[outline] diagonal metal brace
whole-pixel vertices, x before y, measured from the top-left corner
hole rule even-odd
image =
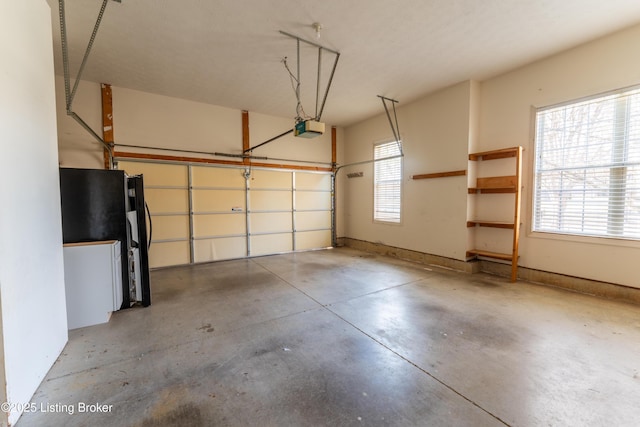
[[[255,149],[262,146],[274,141],[288,134],[293,132],[293,129],[290,129],[286,131],[261,143],[258,144],[243,151],[243,154],[250,153]]]
[[[398,147],[401,155],[403,155],[402,145],[400,138],[400,132],[397,117],[395,105],[397,103],[399,103],[399,101],[379,95],[376,95],[381,99],[388,119],[396,142],[398,143]],[[386,101],[390,102],[392,106],[393,114],[395,122],[395,128],[394,126],[394,122],[391,117],[389,109],[387,105]]]

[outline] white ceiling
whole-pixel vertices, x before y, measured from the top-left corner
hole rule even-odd
[[[348,125],[384,111],[377,94],[394,98],[405,104],[435,90],[468,79],[482,80],[571,47],[640,22],[640,0],[355,0],[122,0],[121,4],[110,0],[83,76],[86,80],[239,109],[292,118],[296,117],[296,98],[281,58],[288,56],[290,65],[295,73],[295,40],[278,33],[282,30],[310,40],[316,36],[311,23],[320,22],[323,27],[319,43],[341,54],[322,120],[333,125]],[[72,77],[76,74],[100,8],[102,0],[66,0],[65,5]],[[308,114],[315,115],[315,103],[317,50],[304,45],[301,50],[303,105]],[[52,8],[56,73],[62,74],[58,0],[47,0]],[[326,53],[322,59],[324,84],[334,57]]]

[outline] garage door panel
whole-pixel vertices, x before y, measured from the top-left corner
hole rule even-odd
[[[297,190],[318,190],[331,191],[331,176],[327,174],[312,173],[296,172],[295,179],[295,186]]]
[[[246,218],[244,213],[240,214],[226,214],[204,215],[194,215],[193,219],[194,229],[194,238],[229,235],[246,234]]]
[[[168,242],[152,243],[152,244],[149,250],[149,264],[151,268],[154,268],[168,266],[190,264],[190,250],[188,241],[178,241],[176,242]]]
[[[250,225],[252,233],[292,232],[292,216],[290,212],[285,212],[283,213],[250,213]]]
[[[291,252],[293,249],[292,233],[282,233],[284,234],[262,235],[250,236],[251,248],[251,255],[254,256],[286,252]]]
[[[188,171],[187,166],[166,164],[137,162],[118,161],[118,169],[126,171],[130,175],[142,174],[145,186],[159,186],[188,187]]]
[[[194,262],[207,262],[228,259],[242,258],[247,256],[246,245],[246,237],[231,237],[229,238],[221,238],[197,240],[194,241]]]
[[[292,172],[274,171],[264,170],[258,169],[254,169],[251,173],[249,184],[251,189],[288,189],[292,188]]]
[[[300,232],[296,233],[296,250],[304,250],[331,247],[331,230],[322,231],[312,231]]]
[[[232,212],[232,210],[238,208],[244,210],[245,208],[245,194],[244,190],[202,190],[194,189],[192,193],[193,205],[194,212]]]
[[[183,215],[181,216],[152,216],[152,237],[153,241],[173,239],[188,239],[189,235],[189,219],[187,215]]]
[[[331,213],[328,211],[315,211],[311,212],[295,212],[296,224],[296,231],[312,230],[325,229],[331,227]]]
[[[244,189],[245,185],[244,170],[235,168],[203,167],[194,166],[192,169],[192,185],[195,187],[208,187],[231,188],[235,188]]]
[[[331,194],[328,192],[304,191],[296,191],[296,210],[330,210],[331,206]]]
[[[280,211],[292,209],[292,195],[291,191],[258,191],[252,190],[250,193],[250,207],[251,211],[258,211],[262,210],[271,211],[279,210]]]
[[[188,191],[179,189],[165,189],[145,188],[145,200],[149,207],[149,209],[152,214],[163,213],[188,213]]]

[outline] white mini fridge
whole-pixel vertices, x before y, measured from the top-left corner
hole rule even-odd
[[[112,312],[120,309],[123,299],[121,251],[121,241],[108,241],[73,243],[63,245],[68,329],[74,329],[108,322]]]

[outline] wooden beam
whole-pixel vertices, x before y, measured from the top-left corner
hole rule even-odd
[[[114,152],[114,157],[121,158],[156,160],[176,162],[185,162],[211,164],[217,164],[239,166],[245,165],[242,161],[235,161],[181,156],[161,155],[145,153],[125,152]],[[316,171],[331,172],[333,168],[325,167],[303,166],[299,165],[262,163],[257,163],[253,162],[251,166],[279,169],[303,170],[312,171]]]
[[[518,151],[520,147],[511,147],[509,148],[501,149],[469,154],[469,160],[473,161],[482,160],[492,160],[512,157],[516,157],[518,155]]]
[[[139,159],[146,160],[156,160],[178,162],[208,163],[212,163],[230,165],[237,165],[239,166],[243,164],[241,161],[233,161],[201,158],[181,156],[164,155],[144,153],[126,152],[114,152],[114,157],[121,158]]]
[[[335,171],[337,162],[337,131],[335,126],[334,125],[331,129],[331,147],[332,151],[331,156],[331,162],[333,171]]]
[[[242,149],[245,154],[250,147],[249,119],[249,112],[243,109],[242,114]],[[250,158],[243,158],[243,164],[250,164]]]
[[[467,172],[466,170],[460,170],[456,171],[444,172],[426,174],[414,175],[413,174],[412,179],[416,180],[421,179],[427,179],[447,177],[460,176],[465,176]]]
[[[102,110],[103,138],[104,142],[110,146],[113,151],[114,141],[113,118],[112,91],[111,85],[102,83],[101,86]],[[103,152],[104,168],[109,170],[110,166],[109,151],[104,147]]]

